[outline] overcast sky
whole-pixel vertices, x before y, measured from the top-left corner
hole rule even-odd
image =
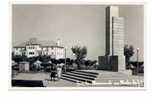
[[[40,40],[52,40],[56,41],[59,37],[61,41],[61,45],[65,46],[69,49],[67,51],[68,57],[73,57],[71,50],[71,46],[77,45],[86,46],[88,49],[87,59],[98,59],[98,56],[102,56],[105,55],[105,7],[107,6],[99,5],[45,5],[13,5],[12,14],[12,41],[13,45],[19,44],[26,41],[30,38],[35,37]],[[128,44],[132,44],[135,48],[139,48],[140,49],[139,54],[140,52],[140,60],[143,60],[143,51],[144,47],[143,43],[144,35],[144,11],[143,6],[138,5],[134,6],[126,6],[122,5],[124,6],[119,6],[119,12],[120,17],[124,17],[125,21],[125,43]],[[133,58],[131,59],[136,60],[136,53],[135,53]]]

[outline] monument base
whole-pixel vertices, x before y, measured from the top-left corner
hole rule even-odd
[[[129,75],[133,75],[132,72],[132,70],[128,69],[130,70],[119,71],[122,73]]]
[[[131,70],[126,70],[125,61],[125,56],[99,56],[99,65],[98,69],[107,70],[111,71],[120,72],[131,75],[132,74]]]

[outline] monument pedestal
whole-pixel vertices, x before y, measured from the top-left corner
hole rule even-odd
[[[111,71],[120,72],[130,75],[132,74],[132,71],[130,70],[126,70],[125,63],[125,56],[121,55],[122,56],[118,55],[120,56],[99,56],[99,68],[97,69],[107,70]]]
[[[118,56],[118,72],[120,72],[128,75],[132,75],[132,70],[126,70],[125,57],[126,56]]]

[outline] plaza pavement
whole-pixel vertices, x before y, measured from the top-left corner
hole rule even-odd
[[[13,78],[13,79],[22,80],[42,80],[44,85],[44,86],[49,87],[73,87],[77,86],[75,83],[64,80],[62,80],[62,79],[58,81],[57,78],[55,81],[51,81],[50,78],[50,73],[46,73],[40,72],[38,73],[19,73],[14,77]]]
[[[40,73],[19,73],[13,77],[13,79],[26,80],[42,80],[44,85],[44,86],[49,87],[112,87],[112,85],[103,85],[103,84],[101,85],[100,83],[106,83],[110,80],[114,82],[119,82],[121,80],[138,80],[136,79],[140,80],[144,80],[144,77],[142,76],[136,76],[128,75],[123,73],[117,72],[104,71],[100,70],[86,70],[88,71],[95,72],[99,73],[98,77],[96,78],[96,82],[95,82],[96,84],[79,83],[74,83],[69,81],[63,80],[62,79],[58,81],[57,80],[55,81],[51,81],[50,78],[50,73],[38,72]]]

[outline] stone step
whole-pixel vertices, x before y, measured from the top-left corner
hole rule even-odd
[[[89,74],[94,75],[99,75],[99,73],[87,71],[82,70],[78,70],[75,72],[80,72]]]
[[[87,76],[74,73],[69,73],[71,72],[65,74],[68,75],[78,77],[87,79],[91,80],[95,80],[96,77]]]
[[[96,78],[98,76],[96,75],[91,75],[93,74],[86,73],[75,71],[71,71],[71,73],[72,73],[85,76],[92,77]]]
[[[93,80],[91,80],[87,79],[74,76],[66,75],[67,74],[62,74],[62,79],[66,78],[64,77],[74,80],[76,80],[76,82],[85,82],[92,83]]]

